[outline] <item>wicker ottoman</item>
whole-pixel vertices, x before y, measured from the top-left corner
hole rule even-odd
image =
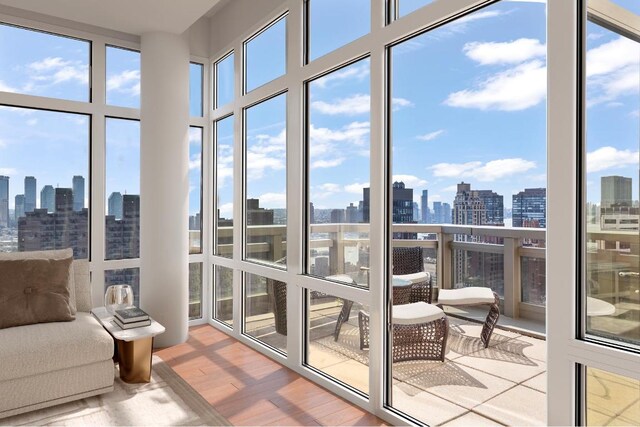
[[[480,338],[485,347],[488,347],[491,336],[500,315],[499,306],[499,296],[489,288],[483,287],[465,287],[456,289],[441,289],[439,292],[437,305],[440,306],[446,305],[457,306],[489,305],[490,308],[484,323]]]
[[[435,360],[444,361],[448,331],[448,320],[443,310],[436,306],[423,302],[410,303],[412,304],[393,305],[393,362],[413,360]],[[361,350],[369,347],[369,314],[361,310],[359,314],[360,346]]]

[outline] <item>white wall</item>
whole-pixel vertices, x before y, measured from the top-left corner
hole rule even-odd
[[[245,33],[250,28],[266,17],[270,15],[272,11],[286,3],[286,0],[233,0],[214,15],[211,19],[210,44],[210,56],[215,57],[222,53],[221,50],[227,48],[238,37]]]

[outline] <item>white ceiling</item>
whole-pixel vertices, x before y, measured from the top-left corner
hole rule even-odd
[[[65,19],[127,33],[139,35],[146,32],[158,31],[179,34],[184,32],[196,21],[218,4],[222,0],[0,0],[0,4]]]

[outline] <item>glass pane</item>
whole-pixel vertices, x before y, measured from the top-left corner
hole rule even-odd
[[[287,221],[286,200],[286,93],[263,102],[246,110],[246,132],[246,203],[245,209],[246,221],[246,259],[255,261],[272,263],[283,268],[286,264],[286,225]]]
[[[586,258],[586,333],[636,344],[640,343],[640,245],[639,222],[640,217],[638,177],[640,136],[640,43],[592,22],[587,22],[586,83],[586,173],[582,183],[586,188]]]
[[[7,25],[0,24],[0,91],[10,92],[88,102],[89,100],[89,82],[90,42]]]
[[[287,285],[281,282],[245,272],[244,295],[245,308],[244,333],[281,352],[286,354],[287,348],[287,312],[286,307]]]
[[[371,0],[352,0],[348,1],[336,0],[310,0],[308,4],[308,20],[309,60],[313,60],[369,33],[371,20],[370,13]],[[337,27],[341,30],[336,31]]]
[[[626,9],[630,12],[635,14],[636,15],[640,15],[640,3],[636,0],[610,0],[614,3],[621,7]]]
[[[598,369],[586,367],[586,426],[609,426],[620,425],[635,426],[640,425],[640,380],[622,376]]]
[[[215,64],[215,88],[214,90],[215,100],[214,104],[216,108],[226,105],[234,99],[235,76],[234,73],[234,55],[233,52]]]
[[[7,252],[73,248],[75,258],[88,258],[89,242],[88,192],[89,172],[90,116],[21,108],[0,106],[0,252]]]
[[[202,141],[203,129],[198,127],[191,127],[189,134],[189,254],[202,253],[202,169],[201,165],[202,161]]]
[[[369,213],[370,143],[369,125],[370,117],[370,60],[367,58],[333,72],[309,83],[309,97],[312,101],[309,107],[308,150],[309,161],[308,183],[310,204],[309,221],[309,274],[322,277],[328,277],[347,274],[362,286],[368,286],[369,248]]]
[[[308,291],[308,298],[309,304],[307,312],[308,337],[307,348],[307,364],[340,381],[366,394],[369,394],[369,373],[368,328],[369,308],[359,303],[315,291]],[[361,338],[365,338],[366,346],[361,347]],[[366,320],[360,322],[363,326],[359,327],[359,317]]]
[[[203,291],[202,286],[203,282],[202,277],[203,267],[203,263],[189,263],[189,319],[192,320],[202,318],[202,309]]]
[[[128,269],[110,270],[105,270],[105,293],[108,286],[113,285],[127,284],[133,288],[134,296],[134,306],[140,307],[140,268],[126,268]]]
[[[546,179],[546,5],[542,2],[502,2],[495,3],[391,47],[390,93],[392,176],[389,190],[393,224],[391,253],[388,262],[394,280],[389,285],[393,299],[392,318],[405,310],[406,304],[426,301],[437,302],[437,290],[467,287],[489,288],[504,297],[507,284],[518,289],[513,298],[520,300],[521,292],[533,298],[544,295],[544,275],[533,275],[539,265],[516,258],[523,270],[522,283],[505,280],[505,272],[520,270],[520,266],[505,265],[504,245],[536,247],[532,238],[540,234],[539,230],[512,230],[517,194],[545,193]],[[525,356],[529,344],[514,341],[514,348],[499,347],[497,343],[507,338],[499,327],[508,321],[503,311],[489,344],[495,351],[485,352],[480,336],[482,325],[449,316],[449,328],[443,327],[439,319],[421,324],[392,323],[394,330],[406,327],[405,331],[394,332],[392,346],[392,405],[430,425],[444,424],[459,416],[449,412],[473,410],[475,414],[490,413],[493,421],[508,425],[546,423],[544,410],[535,414],[538,418],[513,413],[512,409],[483,403],[502,393],[498,385],[478,371],[468,370],[468,366],[490,366],[491,373],[498,376],[514,363],[539,367],[538,363]],[[544,194],[537,205],[527,202],[519,221],[530,227],[545,227]],[[485,322],[489,305],[461,305],[444,307],[446,312]],[[433,250],[435,238],[446,257],[441,267],[446,271],[434,283],[435,257],[426,253]],[[407,14],[429,2],[399,0],[401,16]],[[544,329],[543,316],[521,326],[536,332]],[[405,359],[406,346],[423,344],[424,348]],[[526,390],[544,407],[544,393]],[[474,424],[489,420],[466,417],[467,423]],[[420,338],[417,343],[402,341],[412,334]],[[442,330],[448,331],[447,345],[442,345]],[[534,347],[544,353],[544,343],[536,341]],[[439,398],[455,403],[459,408],[452,408]],[[411,281],[403,277],[409,274],[419,277]],[[445,228],[436,224],[453,224]]]
[[[397,9],[397,14],[396,18],[399,18],[417,10],[426,5],[433,2],[435,0],[392,0],[392,2]]]
[[[245,92],[248,92],[285,74],[286,70],[286,17],[283,17],[274,23],[245,44]]]
[[[111,105],[134,108],[140,108],[140,53],[135,51],[110,46],[106,46],[106,103]]]
[[[232,328],[233,324],[233,270],[229,268],[221,266],[214,266],[214,270],[213,288],[214,292],[213,305],[213,315],[215,319],[225,323]]]
[[[107,208],[105,230],[105,260],[135,258],[139,258],[140,228],[140,135],[140,125],[139,121],[107,118],[106,123],[106,182]]]
[[[523,257],[521,259],[521,270],[522,292],[522,302],[544,306],[546,305],[546,260],[542,258]]]
[[[216,245],[213,252],[221,257],[233,258],[233,187],[234,137],[233,138],[234,116],[230,116],[215,123],[216,159],[216,166],[215,170],[216,178],[216,200],[215,209],[217,213]]]
[[[203,113],[203,73],[204,67],[202,64],[190,63],[190,116],[202,117]]]
[[[489,287],[501,297],[504,297],[504,254],[489,253],[466,250],[453,250],[453,269],[454,283],[453,288],[459,288],[475,286],[485,287]]]

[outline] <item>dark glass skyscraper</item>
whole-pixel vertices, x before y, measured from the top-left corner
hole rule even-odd
[[[45,185],[42,189],[40,195],[40,207],[43,209],[47,209],[48,213],[53,213],[55,210],[55,191],[52,185]]]
[[[123,213],[123,195],[119,192],[112,192],[108,199],[108,215],[113,217],[117,220],[122,219]]]
[[[531,188],[520,192],[512,196],[512,223],[513,227],[521,227],[546,228],[546,188]]]
[[[80,176],[74,176],[72,180],[73,196],[74,203],[73,208],[74,211],[79,211],[84,208],[85,190],[85,181],[84,177]]]
[[[36,187],[37,185],[36,178],[32,176],[26,176],[24,182],[24,190],[25,190],[24,194],[25,198],[25,212],[33,212],[36,208]]]
[[[0,227],[8,227],[9,225],[9,177],[7,176],[0,175]]]

